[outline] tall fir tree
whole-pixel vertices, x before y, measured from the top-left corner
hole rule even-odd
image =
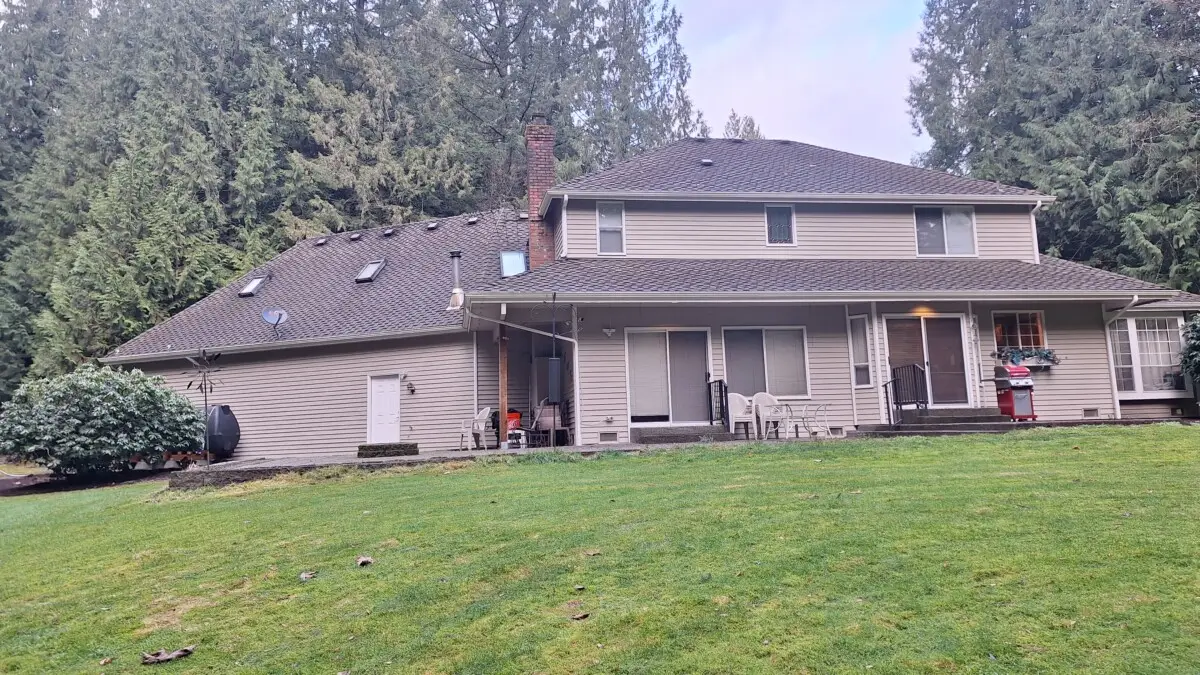
[[[1197,99],[1197,33],[1200,17],[1187,3],[1152,0],[1055,0],[1040,2],[988,0],[929,0],[919,48],[913,53],[922,71],[912,84],[910,102],[915,125],[934,141],[922,161],[927,165],[1037,189],[1059,198],[1039,219],[1039,239],[1047,252],[1182,288],[1200,291],[1200,240],[1195,229],[1200,212],[1200,141]]]

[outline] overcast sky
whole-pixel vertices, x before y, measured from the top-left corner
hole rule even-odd
[[[716,136],[720,136],[731,108],[754,117],[767,137],[790,139],[906,163],[929,144],[926,138],[916,136],[909,122],[905,100],[909,78],[916,72],[909,53],[916,44],[924,0],[675,0],[685,22],[680,37],[693,67],[690,90],[695,103],[704,113]]]

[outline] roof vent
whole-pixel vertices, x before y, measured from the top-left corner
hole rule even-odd
[[[466,223],[469,225],[473,225],[478,223],[479,221],[479,217],[475,216],[474,216],[467,218]]]
[[[238,294],[239,297],[253,297],[266,279],[265,275],[251,279]]]
[[[738,144],[745,143],[745,139],[739,138],[733,138],[728,140],[734,143]]]
[[[356,232],[352,234],[351,234],[349,238],[352,241],[356,241],[360,240],[362,236],[362,232]]]
[[[438,221],[432,221],[426,225],[425,228],[428,231],[432,231],[437,229],[439,225]]]
[[[395,233],[395,228],[389,228],[383,229],[382,236],[387,237],[392,237]]]
[[[518,218],[522,220],[528,220],[530,216],[528,212],[521,212],[519,213],[518,214]]]
[[[698,137],[693,139],[696,142],[700,143],[704,143],[710,140],[706,137]]]
[[[314,246],[322,246],[326,244],[329,238],[325,237],[320,237],[322,238],[319,238],[315,241]]]
[[[701,159],[700,162],[701,165],[706,167],[710,167],[714,165],[714,161],[711,159]]]

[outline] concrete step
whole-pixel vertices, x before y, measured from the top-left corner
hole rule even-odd
[[[690,426],[654,427],[631,428],[631,442],[641,444],[664,444],[712,442],[733,440],[734,436],[722,426],[704,425],[694,425]]]
[[[906,425],[921,424],[1012,424],[1011,418],[1005,415],[972,415],[951,416],[925,417],[910,418],[900,423]]]
[[[966,416],[993,415],[1001,415],[1000,409],[996,407],[989,408],[938,408],[916,409],[906,409],[902,412],[906,418],[910,416],[926,418],[936,418]]]
[[[862,438],[886,438],[909,437],[936,437],[982,435],[1004,433],[1000,431],[958,430],[949,429],[939,430],[912,431],[901,428],[896,430],[860,431],[855,433],[855,437]]]
[[[987,432],[1000,433],[1013,430],[1027,426],[1007,421],[996,422],[992,421],[981,423],[960,423],[956,421],[941,423],[909,423],[894,425],[861,425],[858,431],[877,432],[897,431],[914,432],[954,431],[965,432]]]

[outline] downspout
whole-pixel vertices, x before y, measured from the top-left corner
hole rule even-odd
[[[568,237],[569,229],[567,226],[569,195],[564,194],[562,204],[559,226],[562,233],[562,251],[559,258],[568,258],[569,242]]]
[[[1033,247],[1033,262],[1040,265],[1040,247],[1038,237],[1036,223],[1036,214],[1043,206],[1043,200],[1038,199],[1034,207],[1030,210],[1031,231]]]

